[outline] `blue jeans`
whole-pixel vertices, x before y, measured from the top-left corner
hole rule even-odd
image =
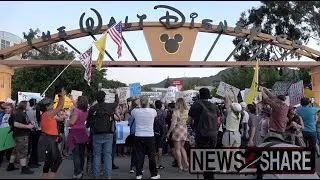
[[[112,151],[113,137],[113,133],[111,134],[99,134],[93,135],[93,173],[94,177],[98,177],[100,176],[101,156],[103,153],[104,167],[104,172],[106,177],[111,177],[112,173]]]

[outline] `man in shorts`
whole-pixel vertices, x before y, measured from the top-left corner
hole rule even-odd
[[[35,172],[31,170],[30,170],[28,166],[27,167],[28,149],[30,131],[35,127],[31,124],[27,124],[27,117],[25,112],[28,106],[28,102],[26,101],[21,101],[14,115],[13,122],[8,124],[11,124],[13,131],[13,135],[15,142],[16,145],[11,155],[9,164],[7,168],[7,171],[12,171],[17,169],[14,165],[15,159],[19,159],[21,167],[21,174],[32,174]]]

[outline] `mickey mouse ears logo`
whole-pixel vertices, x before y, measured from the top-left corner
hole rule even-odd
[[[160,36],[160,40],[163,44],[164,42],[164,48],[167,53],[172,54],[173,54],[179,51],[180,45],[181,42],[182,44],[183,38],[184,37],[180,34],[175,34],[173,39],[170,39],[169,35],[165,33]]]

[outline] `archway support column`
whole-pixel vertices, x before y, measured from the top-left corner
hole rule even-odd
[[[14,75],[14,71],[12,67],[0,64],[0,101],[5,101],[8,97],[11,98],[11,84],[12,76]]]
[[[311,73],[310,71],[312,86],[312,93],[315,99],[316,103],[320,104],[320,66],[315,66],[311,68]]]

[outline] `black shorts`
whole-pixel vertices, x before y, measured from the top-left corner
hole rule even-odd
[[[156,149],[163,148],[164,142],[164,140],[160,138],[162,137],[158,135],[155,135],[156,147]]]

